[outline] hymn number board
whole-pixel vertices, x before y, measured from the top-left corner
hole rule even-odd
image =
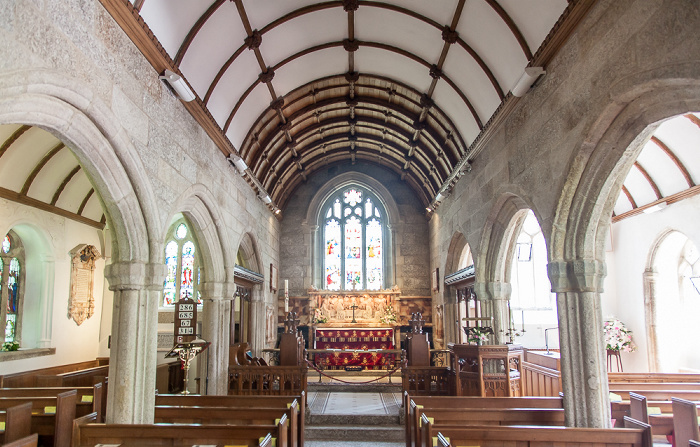
[[[175,339],[176,343],[192,342],[196,337],[197,311],[196,303],[193,299],[186,298],[178,301],[175,305]]]

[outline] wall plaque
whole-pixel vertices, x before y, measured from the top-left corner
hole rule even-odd
[[[70,253],[71,257],[71,285],[69,303],[69,318],[73,319],[77,325],[80,325],[94,314],[94,279],[95,261],[101,256],[95,247],[91,245],[81,244],[73,249]]]

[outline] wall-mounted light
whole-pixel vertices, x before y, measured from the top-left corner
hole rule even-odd
[[[664,201],[656,204],[647,208],[643,209],[643,213],[647,214],[654,213],[654,212],[662,210],[667,207],[667,202]]]
[[[540,75],[545,74],[545,70],[541,67],[527,67],[512,89],[511,90],[512,94],[517,97],[521,97],[525,95]]]
[[[279,208],[275,208],[274,213],[274,214],[278,214],[277,215],[281,213],[281,210]]]
[[[159,79],[166,81],[175,92],[180,99],[186,102],[190,102],[196,98],[196,96],[185,81],[181,76],[175,73],[170,70],[166,69],[163,74],[164,75],[159,76]]]
[[[272,201],[272,200],[268,194],[262,194],[262,193],[257,196],[266,204],[270,204]]]
[[[429,213],[430,213],[434,210],[430,207],[426,207],[426,211]]]
[[[236,167],[241,174],[248,169],[248,167],[244,160],[241,157],[234,154],[231,154],[227,159],[230,163]]]

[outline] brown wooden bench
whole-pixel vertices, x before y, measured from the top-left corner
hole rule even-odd
[[[405,391],[403,396],[404,416],[406,427],[406,437],[407,447],[415,446],[418,434],[420,414],[417,410],[426,410],[435,408],[458,409],[483,408],[501,409],[508,408],[550,408],[563,409],[563,401],[561,397],[484,397],[476,397],[438,396],[433,397],[427,396],[411,396]]]
[[[108,376],[109,365],[102,365],[78,370],[49,375],[36,375],[36,387],[79,387],[90,386],[102,382],[104,378]]]
[[[700,441],[700,428],[698,424],[698,415],[696,403],[682,399],[672,398],[673,414],[673,420],[674,442],[674,446],[688,446],[690,440]]]
[[[21,404],[32,403],[31,432],[39,435],[43,444],[53,445],[55,447],[69,447],[71,444],[72,422],[76,415],[77,390],[72,390],[61,393],[54,397],[0,397],[0,409],[6,409]],[[55,408],[55,414],[45,410]]]
[[[619,383],[609,383],[609,389],[613,392],[618,392],[612,390],[627,391],[631,391],[641,393],[646,390],[651,390],[655,391],[660,390],[672,390],[695,391],[700,390],[700,382],[621,382]]]
[[[287,438],[291,447],[299,447],[300,440],[299,435],[300,425],[298,420],[299,416],[299,402],[295,399],[288,408],[280,406],[272,407],[260,407],[252,408],[247,405],[232,407],[175,406],[156,406],[154,422],[159,423],[232,425],[243,425],[272,424],[285,414],[289,420]]]
[[[94,360],[39,369],[8,374],[0,375],[0,388],[21,387],[33,387],[37,386],[37,376],[50,376],[94,368],[108,365],[109,358],[98,358]],[[76,386],[74,383],[69,386]],[[90,382],[88,386],[93,385]]]
[[[38,434],[30,434],[30,435],[8,443],[2,444],[2,447],[37,447],[38,439]]]
[[[10,407],[5,410],[0,412],[0,422],[4,424],[4,429],[0,430],[0,444],[4,444],[14,442],[31,434],[31,422],[32,404],[28,402],[26,403]]]
[[[90,387],[43,387],[21,388],[0,388],[0,398],[5,397],[56,397],[58,394],[75,389],[77,393],[76,417],[80,417],[94,411],[98,412],[98,417],[102,418],[102,399],[106,398],[103,392],[103,386],[101,382]]]
[[[618,373],[608,373],[608,379],[609,383],[632,382],[652,382],[656,383],[671,382],[693,382],[700,383],[700,374],[696,373]]]
[[[155,406],[182,406],[193,407],[197,406],[210,407],[239,407],[244,406],[248,408],[281,406],[279,408],[286,408],[295,400],[299,401],[298,429],[298,445],[303,446],[304,442],[305,419],[306,405],[306,393],[302,392],[299,396],[243,396],[239,395],[233,396],[229,395],[225,396],[199,395],[157,395],[155,401]]]
[[[429,419],[434,431],[440,431],[442,427],[469,426],[564,426],[565,420],[564,409],[532,408],[485,408],[459,409],[431,408],[424,411],[419,408],[416,412],[420,418],[416,426],[417,430],[416,440],[423,439],[424,426],[423,421],[425,416]]]
[[[680,398],[692,401],[700,401],[700,390],[671,390],[649,389],[641,391],[637,390],[627,391],[629,390],[615,390],[611,389],[610,392],[619,395],[623,401],[629,401],[629,392],[634,392],[645,396],[650,401],[669,401],[674,397]]]
[[[99,444],[118,444],[122,447],[157,446],[175,446],[182,447],[200,445],[228,445],[258,447],[272,446],[272,438],[276,438],[276,447],[289,447],[286,437],[288,429],[288,420],[284,414],[278,424],[263,424],[243,426],[215,425],[197,425],[183,424],[175,426],[168,424],[142,425],[122,424],[76,424],[76,432],[73,447],[93,447]]]
[[[603,429],[587,428],[553,427],[500,426],[444,427],[437,432],[432,429],[430,422],[425,421],[426,430],[420,445],[433,446],[432,439],[436,437],[436,445],[441,447],[458,446],[503,447],[525,446],[530,447],[550,447],[555,446],[578,447],[645,447],[645,440],[650,438],[650,434],[642,429]]]

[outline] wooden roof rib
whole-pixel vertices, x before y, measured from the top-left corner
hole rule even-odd
[[[283,209],[294,187],[317,170],[334,163],[354,163],[359,160],[390,168],[413,188],[424,205],[433,205],[436,194],[452,187],[464,172],[464,165],[478,153],[490,137],[489,126],[503,121],[493,117],[510,113],[518,99],[506,94],[528,64],[546,65],[596,0],[551,0],[536,18],[518,3],[483,0],[483,4],[456,0],[426,3],[395,0],[348,0],[269,3],[250,0],[212,0],[208,6],[195,1],[162,11],[170,5],[164,0],[141,0],[134,6],[127,0],[100,0],[159,73],[168,68],[184,77],[198,98],[185,105],[225,155],[239,154],[247,163],[246,182],[272,198],[271,210]]]

